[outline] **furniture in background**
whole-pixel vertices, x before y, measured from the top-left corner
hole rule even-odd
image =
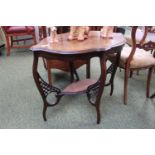
[[[57,43],[48,44],[48,37],[42,40],[39,44],[35,45],[30,49],[34,52],[33,69],[33,76],[37,87],[43,100],[43,118],[46,122],[46,114],[47,108],[57,105],[62,97],[65,95],[69,95],[85,93],[87,94],[88,100],[91,104],[95,107],[97,115],[97,123],[100,123],[100,103],[101,97],[104,89],[107,73],[111,73],[112,80],[110,80],[108,85],[113,85],[114,78],[119,61],[120,55],[122,48],[126,41],[123,35],[118,33],[114,33],[112,39],[104,38],[100,38],[100,31],[91,31],[89,34],[89,38],[81,42],[77,41],[67,41],[68,35],[67,33],[63,35],[63,40]],[[74,64],[75,61],[80,60],[90,61],[90,58],[98,57],[100,60],[101,76],[97,79],[86,79],[77,81],[72,83],[68,86],[62,90],[61,89],[49,84],[43,80],[38,71],[38,62],[39,58],[43,58],[47,60],[62,60]],[[117,58],[113,64],[107,69],[106,63],[107,59],[107,55],[112,54],[110,53],[115,53]],[[51,103],[47,99],[49,94],[55,94],[56,100]],[[57,36],[61,38],[61,34]]]
[[[5,41],[4,40],[2,28],[0,26],[0,56],[1,54],[1,50],[5,45]]]
[[[127,40],[128,44],[132,45],[129,47],[124,47],[121,53],[121,56],[119,66],[120,68],[124,69],[124,104],[127,104],[128,96],[128,78],[130,71],[132,71],[144,69],[149,69],[147,79],[146,93],[146,97],[149,97],[150,95],[150,84],[152,72],[153,69],[155,64],[155,60],[154,56],[150,51],[154,48],[151,48],[151,46],[153,47],[154,45],[155,44],[147,40],[147,27],[145,27],[145,29],[144,33],[139,36],[138,33],[139,33],[138,26],[134,26],[133,25],[131,34],[130,39],[128,37]],[[115,55],[110,55],[109,58],[110,62],[111,61],[115,60]],[[139,38],[138,42],[137,39],[137,38]]]
[[[6,45],[4,44],[0,44],[0,56],[1,54],[1,48],[2,48]]]
[[[39,39],[40,41],[46,37],[47,37],[47,33],[46,26],[38,26],[39,30]]]
[[[9,56],[11,52],[11,49],[14,48],[28,48],[37,43],[36,42],[35,30],[33,26],[2,26],[2,28],[4,32],[6,39],[7,57],[8,56]],[[26,40],[32,40],[33,42],[33,44],[29,45],[24,45],[18,44],[19,42],[24,41],[24,44]],[[24,37],[28,35],[32,37]],[[14,43],[17,43],[15,46]],[[17,38],[20,37],[19,39]],[[22,37],[24,38],[21,38]]]

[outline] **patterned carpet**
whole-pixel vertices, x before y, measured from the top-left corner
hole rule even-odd
[[[96,113],[95,108],[90,105],[87,100],[86,95],[81,95],[67,96],[63,97],[59,104],[54,107],[49,107],[47,111],[47,122],[44,122],[42,116],[42,109],[43,107],[42,100],[36,87],[32,75],[32,70],[33,54],[28,50],[13,50],[10,57],[6,57],[5,50],[4,48],[0,57],[0,124],[0,128],[6,129],[7,128],[25,128],[23,129],[30,128],[36,128],[49,129],[53,128],[82,129],[94,129],[127,129],[138,128],[142,129],[147,128],[155,128],[155,99],[146,99],[145,95],[146,79],[146,71],[141,71],[139,76],[134,74],[133,78],[129,79],[128,105],[126,107],[123,103],[123,82],[124,72],[117,70],[115,81],[115,86],[114,93],[112,97],[109,96],[110,89],[106,86],[101,102],[101,122],[98,126],[96,123]],[[69,74],[64,73],[58,70],[53,70],[53,78],[55,85],[61,88],[68,84],[70,79]],[[91,72],[93,78],[98,78],[100,71],[98,58],[97,60],[96,58],[91,60]],[[39,71],[44,79],[47,80],[47,73],[43,66],[41,59],[39,65]],[[84,66],[78,70],[81,79],[85,77],[85,66]],[[151,92],[155,91],[155,75],[153,74],[151,85]],[[52,95],[49,99],[53,99]]]

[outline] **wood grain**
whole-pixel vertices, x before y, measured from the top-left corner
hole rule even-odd
[[[78,40],[68,41],[68,39],[67,39],[69,34],[67,33],[58,35],[59,41],[58,43],[50,43],[50,37],[48,37],[44,39],[36,45],[31,48],[32,51],[43,51],[51,53],[64,54],[79,54],[91,52],[96,51],[105,51],[114,47],[123,45],[126,41],[123,35],[119,33],[113,33],[113,38],[111,39],[104,38],[104,39],[100,37],[100,31],[90,31],[89,36],[89,38],[83,41],[76,41]]]

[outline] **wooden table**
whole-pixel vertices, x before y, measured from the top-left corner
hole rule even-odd
[[[48,37],[44,39],[39,43],[31,48],[34,54],[33,69],[33,76],[37,87],[40,93],[43,100],[44,105],[43,110],[43,117],[46,122],[46,111],[48,106],[54,106],[59,103],[60,99],[65,95],[70,95],[82,93],[87,93],[88,101],[96,108],[97,116],[97,123],[100,123],[100,100],[104,89],[106,78],[106,73],[111,73],[111,78],[108,85],[110,84],[112,88],[113,86],[114,77],[119,61],[120,55],[122,48],[126,41],[123,35],[118,33],[113,33],[113,39],[104,39],[100,37],[100,31],[90,31],[88,40],[82,41],[67,41],[68,34],[60,35],[59,42],[57,43],[49,43],[50,38]],[[73,62],[76,60],[89,60],[95,57],[99,57],[100,61],[101,74],[99,79],[86,79],[71,83],[71,84],[62,90],[56,87],[45,82],[39,74],[38,69],[38,61],[39,57],[51,60],[63,60]],[[106,63],[107,55],[112,53],[116,53],[117,58],[115,63],[107,69]],[[56,94],[56,103],[49,103],[47,100],[47,96],[51,93]],[[95,100],[93,97],[95,94]]]

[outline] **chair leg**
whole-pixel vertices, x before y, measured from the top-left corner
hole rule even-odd
[[[33,35],[33,39],[34,45],[37,44],[35,32]]]
[[[128,78],[129,70],[127,69],[125,69],[124,76],[124,104],[127,105],[128,95]]]
[[[133,71],[130,71],[130,76],[128,77],[132,78],[133,74]]]
[[[149,98],[150,96],[150,86],[151,80],[153,69],[155,67],[150,67],[152,68],[149,68],[147,79],[146,92],[146,97]]]
[[[9,37],[11,38],[11,47],[13,47],[13,36]]]
[[[6,36],[6,44],[7,52],[7,56],[10,56],[11,49],[10,44],[10,40],[9,36]]]
[[[139,70],[137,70],[137,75],[139,75]]]

